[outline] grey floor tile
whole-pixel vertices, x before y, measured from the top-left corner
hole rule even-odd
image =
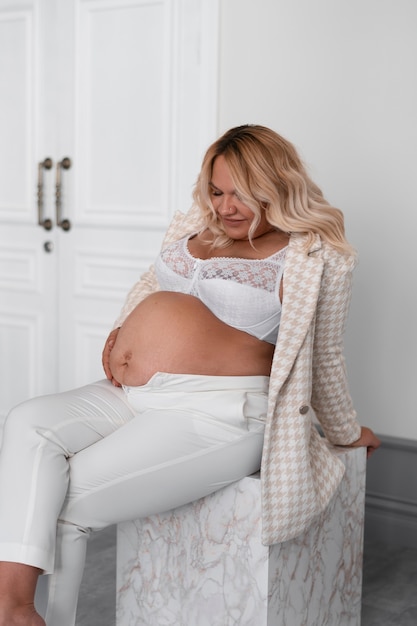
[[[411,622],[404,624],[398,621],[399,618],[397,613],[388,611],[372,606],[368,606],[364,604],[362,606],[362,617],[361,626],[395,626],[399,625],[404,626],[411,625]],[[415,622],[413,622],[413,626],[415,626]]]
[[[362,608],[362,626],[415,626],[417,622],[417,550],[404,547],[389,546],[379,542],[367,542],[365,545],[364,558]]]

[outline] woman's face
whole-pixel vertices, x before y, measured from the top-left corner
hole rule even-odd
[[[212,203],[219,220],[222,224],[228,237],[235,240],[247,240],[250,226],[254,218],[254,214],[252,210],[241,201],[235,189],[228,165],[223,155],[216,156],[213,166],[212,177],[209,184]],[[265,211],[261,209],[261,220],[252,238],[259,237],[271,230],[271,225],[267,222]]]

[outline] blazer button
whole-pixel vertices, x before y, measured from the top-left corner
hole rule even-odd
[[[308,413],[309,411],[309,407],[308,405],[304,405],[300,407],[299,412],[302,415],[304,415]]]

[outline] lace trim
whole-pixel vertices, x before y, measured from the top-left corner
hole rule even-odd
[[[278,279],[282,273],[286,252],[285,248],[264,259],[245,259],[234,257],[215,257],[205,260],[195,258],[189,252],[186,245],[188,239],[181,240],[167,247],[161,254],[162,261],[175,273],[186,279],[191,279],[197,274],[199,280],[208,280],[212,279],[225,280],[231,280],[235,282],[270,292],[275,292]]]

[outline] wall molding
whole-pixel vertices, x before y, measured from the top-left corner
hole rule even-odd
[[[382,443],[381,448],[368,460],[366,491],[365,516],[365,540],[370,541],[380,541],[395,545],[417,548],[417,441],[386,436],[380,436]]]

